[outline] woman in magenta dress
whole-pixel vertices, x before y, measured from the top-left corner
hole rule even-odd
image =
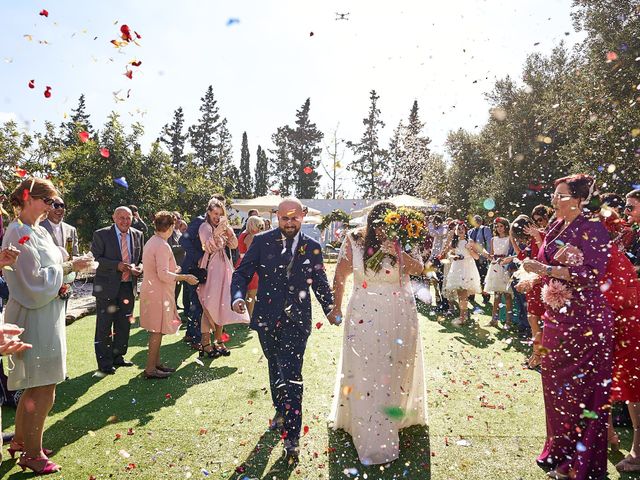
[[[265,226],[264,220],[257,216],[250,216],[246,224],[246,229],[242,232],[238,238],[238,247],[239,257],[236,264],[236,268],[237,268],[245,254],[248,250],[253,240],[254,236],[260,233],[264,230]],[[247,288],[247,308],[249,315],[251,318],[255,302],[258,286],[258,276],[256,272],[253,277]]]
[[[577,175],[556,180],[552,201],[557,219],[549,226],[537,260],[527,259],[523,262],[525,270],[545,276],[542,295],[545,306],[543,338],[542,377],[547,429],[547,438],[542,452],[537,460],[540,466],[549,471],[547,475],[552,478],[581,480],[604,478],[607,472],[607,426],[609,411],[609,398],[613,366],[614,326],[613,313],[598,285],[607,269],[610,246],[608,234],[602,222],[589,220],[582,213],[582,207],[588,202],[595,187],[593,178],[584,175]]]
[[[233,231],[227,222],[226,211],[224,204],[215,198],[210,201],[207,209],[206,218],[199,228],[199,235],[202,246],[205,252],[200,262],[199,267],[207,269],[207,282],[199,284],[197,291],[203,310],[201,324],[202,340],[200,356],[206,354],[211,358],[215,358],[221,355],[227,356],[231,353],[225,347],[223,341],[223,329],[224,325],[236,323],[249,323],[249,317],[247,313],[241,314],[235,313],[231,308],[229,295],[233,266],[225,251],[226,246],[233,249],[238,247],[238,241]],[[211,345],[210,330],[214,330],[216,345]]]

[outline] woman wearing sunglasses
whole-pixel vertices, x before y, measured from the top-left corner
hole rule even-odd
[[[18,403],[15,421],[15,436],[9,448],[10,455],[21,452],[18,463],[23,470],[28,468],[40,475],[60,470],[60,466],[47,459],[51,451],[43,448],[42,441],[45,420],[54,402],[56,384],[62,382],[66,375],[66,347],[64,301],[58,296],[66,274],[89,267],[90,260],[80,259],[64,262],[62,252],[54,243],[49,233],[39,225],[51,209],[58,193],[50,181],[38,178],[27,178],[14,190],[9,199],[17,214],[17,218],[8,227],[3,239],[3,248],[15,247],[19,252],[15,265],[3,272],[11,293],[5,314],[6,321],[24,329],[20,340],[32,345],[31,349],[13,355],[14,368],[9,371],[8,386],[10,390],[25,389]]]

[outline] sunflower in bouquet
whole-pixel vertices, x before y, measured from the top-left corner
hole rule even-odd
[[[414,247],[423,245],[426,238],[427,230],[425,226],[425,218],[424,214],[416,210],[404,207],[387,210],[383,217],[377,221],[376,226],[382,228],[383,233],[389,241],[394,242],[396,253],[396,257],[400,259],[402,251],[411,251]],[[381,269],[383,259],[387,254],[381,249],[380,249],[367,259],[366,264],[367,268],[377,272]]]

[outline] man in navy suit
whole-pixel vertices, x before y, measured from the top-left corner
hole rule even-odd
[[[244,312],[247,286],[256,271],[260,280],[250,327],[257,331],[262,350],[268,362],[269,377],[272,400],[276,411],[270,429],[281,429],[285,439],[285,457],[291,464],[298,461],[302,411],[303,380],[302,375],[303,357],[312,326],[311,301],[309,291],[311,286],[331,324],[337,324],[336,319],[330,314],[333,306],[333,296],[324,268],[320,244],[302,233],[300,229],[304,215],[302,203],[294,198],[287,198],[280,203],[278,210],[279,229],[274,229],[256,236],[238,268],[233,274],[231,289],[233,310],[239,313]]]

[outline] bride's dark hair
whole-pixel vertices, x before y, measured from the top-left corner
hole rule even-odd
[[[379,226],[384,220],[384,218],[388,210],[395,210],[396,206],[392,203],[383,201],[374,205],[367,218],[366,230],[364,236],[364,252],[363,257],[366,271],[366,261],[379,250],[381,243],[376,235],[375,228]]]

